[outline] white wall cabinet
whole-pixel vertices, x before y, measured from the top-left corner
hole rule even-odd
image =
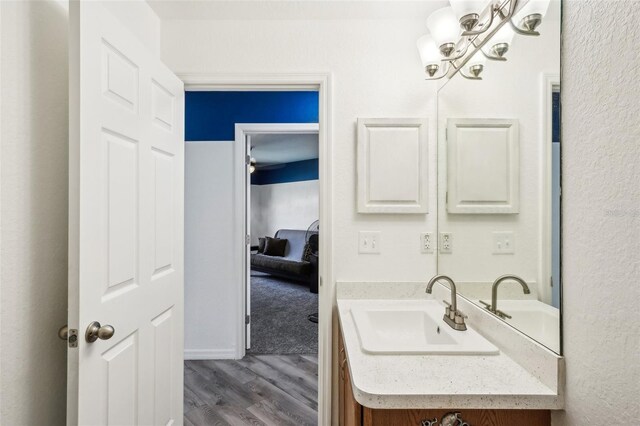
[[[448,213],[471,214],[510,214],[519,213],[519,127],[517,119],[497,119],[449,118],[447,122],[447,209]]]
[[[385,213],[424,214],[428,212],[428,120],[424,118],[359,118],[358,123],[358,148],[357,158],[358,180],[357,185],[359,213]]]

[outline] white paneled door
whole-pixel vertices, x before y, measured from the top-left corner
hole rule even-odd
[[[157,425],[182,424],[183,354],[183,225],[184,85],[112,15],[98,2],[70,2],[70,176],[69,307],[68,424],[93,425]]]

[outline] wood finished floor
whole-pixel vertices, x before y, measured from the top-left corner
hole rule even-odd
[[[317,355],[248,355],[241,360],[185,361],[184,420],[185,426],[226,425],[242,426],[259,425],[277,426],[294,425],[317,425]]]

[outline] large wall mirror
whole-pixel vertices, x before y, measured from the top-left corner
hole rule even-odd
[[[480,80],[468,79],[458,73],[442,85],[438,94],[438,231],[439,235],[438,272],[454,279],[460,294],[557,353],[561,353],[560,194],[560,54],[561,6],[559,0],[552,0],[536,36],[513,34],[503,61],[485,61]]]

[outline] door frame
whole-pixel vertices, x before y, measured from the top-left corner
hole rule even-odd
[[[332,100],[331,73],[316,73],[241,74],[186,73],[177,73],[184,83],[185,91],[288,91],[315,90],[319,95],[319,166],[320,206],[319,219],[322,225],[319,247],[321,255],[319,259],[319,318],[318,379],[318,425],[331,424],[332,400],[332,356],[333,352],[332,335],[333,299],[334,295],[332,249],[333,236],[332,221],[332,197],[333,191],[332,172]],[[244,234],[240,231],[236,240],[244,245]],[[243,200],[244,192],[235,195]]]
[[[540,241],[538,249],[539,257],[538,275],[539,289],[544,290],[538,294],[544,301],[551,305],[552,290],[549,284],[552,275],[552,264],[549,252],[552,241],[551,235],[552,231],[552,149],[552,96],[554,89],[560,85],[560,75],[556,73],[541,73],[541,110],[540,131],[542,146],[540,152],[542,165],[540,180],[540,197],[542,201],[539,206],[540,222]],[[558,286],[561,283],[553,283]]]
[[[245,158],[251,154],[246,150],[250,137],[257,134],[319,134],[319,124],[315,123],[235,123],[234,159],[234,183],[239,187],[242,181],[244,191],[241,198],[236,190],[234,196],[236,212],[244,212],[245,220],[241,223],[243,229],[239,230],[236,223],[235,231],[237,234],[235,240],[240,240],[244,242],[244,238],[250,234],[250,230],[246,223],[250,220],[250,206],[247,202],[247,195],[250,190],[250,182],[245,181],[247,174],[247,164]],[[251,315],[246,309],[250,294],[249,262],[250,242],[242,244],[239,250],[242,254],[242,263],[237,263],[234,268],[235,271],[242,271],[242,276],[240,280],[242,284],[242,291],[238,301],[237,338],[241,344],[236,347],[236,358],[240,359],[245,356],[248,333],[245,321],[246,315]]]

